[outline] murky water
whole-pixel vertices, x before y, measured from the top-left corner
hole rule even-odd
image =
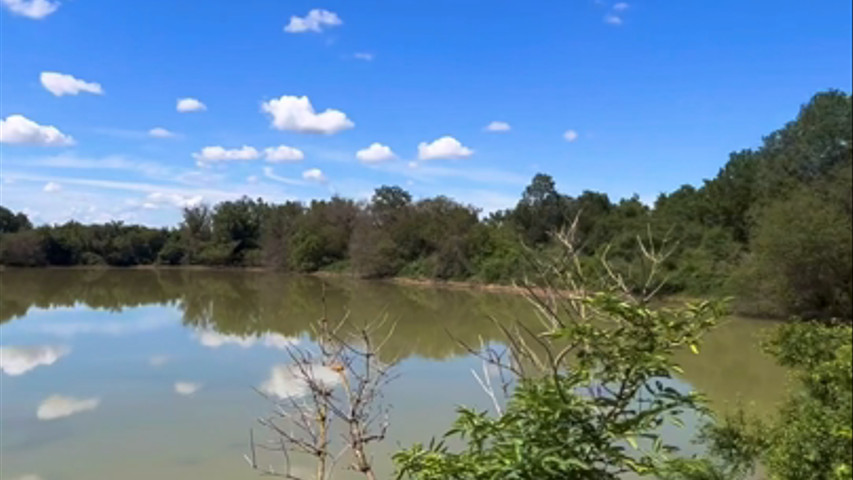
[[[270,411],[271,405],[253,390],[273,381],[275,367],[288,363],[285,345],[311,343],[310,324],[322,315],[324,305],[331,319],[349,311],[351,319],[366,322],[386,316],[397,325],[381,356],[399,360],[399,378],[388,387],[387,398],[393,407],[388,441],[373,450],[382,479],[390,476],[389,453],[447,430],[458,404],[488,408],[489,402],[470,374],[481,366],[453,338],[475,344],[481,339],[498,342],[501,336],[488,316],[506,320],[530,318],[530,306],[518,296],[411,287],[340,279],[324,280],[259,272],[221,271],[160,271],[8,270],[0,273],[0,341],[4,363],[0,381],[0,479],[55,480],[132,479],[257,479],[244,460],[250,428],[263,437],[254,420]],[[785,388],[785,375],[756,345],[771,323],[732,317],[708,338],[699,356],[687,353],[681,358],[685,371],[684,384],[705,392],[717,409],[741,403],[759,412],[772,409]],[[672,434],[689,450],[690,425]],[[278,457],[263,456],[261,462],[279,462]]]

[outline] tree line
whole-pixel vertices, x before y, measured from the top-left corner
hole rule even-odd
[[[629,279],[643,276],[636,238],[654,239],[658,246],[671,252],[661,267],[668,278],[668,292],[695,294],[737,292],[742,305],[755,313],[822,318],[853,318],[853,173],[851,96],[838,90],[816,94],[790,123],[764,137],[761,147],[732,153],[715,178],[659,196],[650,207],[635,197],[613,201],[605,193],[585,191],[575,197],[558,191],[552,176],[536,174],[515,207],[482,217],[477,209],[444,196],[415,200],[410,193],[397,186],[378,187],[369,201],[359,202],[344,198],[275,204],[249,198],[185,208],[180,226],[161,229],[115,222],[87,225],[76,222],[34,227],[25,215],[0,207],[0,263],[11,266],[77,265],[196,265],[264,267],[296,272],[347,271],[366,278],[402,276],[505,284],[525,277],[528,257],[555,251],[553,233],[574,223],[583,253],[592,266],[602,254]]]

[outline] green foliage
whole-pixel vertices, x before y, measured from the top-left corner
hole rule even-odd
[[[32,229],[32,225],[27,216],[21,212],[15,214],[7,208],[0,206],[0,234],[5,233],[15,233],[21,231]]]
[[[674,352],[685,348],[696,349],[702,336],[723,312],[718,304],[708,302],[676,308],[653,308],[623,292],[590,292],[579,286],[584,277],[580,272],[560,274],[562,281],[547,291],[546,300],[534,295],[531,299],[543,316],[544,333],[523,329],[507,332],[512,364],[501,363],[500,357],[486,356],[496,367],[506,369],[519,378],[505,407],[495,416],[461,407],[452,429],[439,441],[415,445],[394,455],[399,479],[428,480],[531,479],[619,479],[627,473],[639,475],[662,475],[670,468],[669,455],[678,449],[659,433],[666,423],[680,425],[685,414],[706,412],[701,396],[677,389],[670,380],[680,369],[673,359]],[[461,448],[451,448],[450,443],[462,441]],[[561,293],[564,287],[572,287],[572,294]],[[565,267],[574,268],[571,259]],[[564,267],[552,264],[557,271]]]
[[[751,254],[742,271],[742,283],[751,285],[755,294],[768,304],[764,309],[783,314],[793,314],[807,317],[828,318],[832,317],[849,318],[853,315],[853,247],[853,218],[840,204],[828,201],[826,193],[802,188],[791,193],[789,197],[771,204],[762,210],[750,244]]]
[[[779,328],[767,346],[768,351],[776,357],[779,363],[792,369],[796,382],[796,388],[783,402],[777,415],[768,420],[749,418],[742,412],[717,425],[708,425],[703,440],[710,445],[711,460],[700,461],[730,476],[720,478],[743,478],[759,463],[768,471],[769,477],[775,480],[849,480],[853,474],[853,344],[853,329],[848,326],[831,326],[809,323],[794,323]],[[671,478],[694,478],[675,476]]]
[[[8,233],[0,236],[0,263],[11,266],[22,267],[31,267],[44,266],[47,262],[44,251],[44,239],[41,232],[30,230],[25,230],[12,233]]]

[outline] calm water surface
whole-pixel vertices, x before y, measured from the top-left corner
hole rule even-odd
[[[400,360],[399,378],[389,387],[387,397],[393,408],[388,442],[374,449],[380,474],[390,476],[389,452],[447,430],[458,404],[488,408],[488,402],[469,371],[480,366],[449,335],[471,343],[501,340],[488,315],[504,321],[530,319],[530,307],[517,296],[410,287],[339,279],[297,278],[270,273],[223,271],[156,271],[8,270],[0,273],[0,340],[3,372],[0,377],[0,478],[13,480],[174,479],[250,479],[259,477],[244,462],[250,426],[259,438],[265,435],[254,420],[270,412],[270,404],[253,390],[271,380],[274,367],[287,364],[286,344],[310,344],[310,323],[322,316],[322,292],[331,318],[350,312],[351,318],[366,322],[387,315],[397,326],[382,355]],[[774,406],[785,387],[785,375],[756,345],[771,323],[732,317],[707,339],[700,355],[683,354],[684,387],[704,391],[719,410],[740,403],[762,412]],[[672,433],[689,452],[690,423],[686,429]]]

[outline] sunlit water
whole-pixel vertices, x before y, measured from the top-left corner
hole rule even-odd
[[[372,450],[381,479],[391,477],[390,453],[447,430],[458,404],[487,409],[490,404],[470,372],[481,367],[456,340],[478,345],[479,339],[497,342],[501,338],[489,316],[505,321],[530,319],[530,306],[518,296],[400,286],[340,279],[328,280],[255,272],[215,271],[158,271],[8,270],[0,273],[0,340],[3,370],[0,381],[0,478],[13,480],[172,479],[250,479],[259,476],[245,463],[250,427],[260,441],[268,436],[255,420],[269,413],[272,405],[253,389],[276,385],[273,370],[289,362],[284,347],[311,344],[310,324],[322,316],[324,304],[330,319],[349,311],[353,321],[368,322],[385,316],[397,326],[382,353],[386,360],[399,359],[398,378],[387,390],[387,400],[393,407],[388,440]],[[682,386],[705,392],[718,410],[741,403],[760,412],[774,406],[784,389],[784,374],[756,345],[771,323],[731,318],[708,338],[699,356],[686,352],[681,360],[686,371]],[[668,433],[689,452],[694,422]],[[278,456],[260,455],[260,463],[282,464]]]

